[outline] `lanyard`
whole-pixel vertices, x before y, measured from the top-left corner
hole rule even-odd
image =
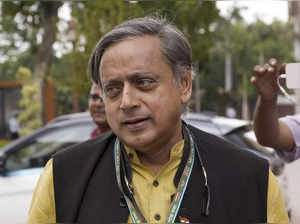
[[[184,194],[190,178],[192,169],[194,164],[195,152],[195,147],[193,139],[188,129],[187,129],[190,142],[190,150],[189,157],[186,164],[178,185],[177,192],[171,205],[170,211],[166,223],[174,223],[176,217],[182,201]],[[125,199],[132,219],[133,223],[142,223],[147,222],[143,216],[134,199],[132,191],[125,174],[124,179],[130,193],[130,199],[124,192],[123,187],[121,182],[120,165],[120,143],[118,137],[115,142],[114,149],[114,158],[116,174],[117,181],[119,188]],[[140,217],[142,220],[141,222]]]

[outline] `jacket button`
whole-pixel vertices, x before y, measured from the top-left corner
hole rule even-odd
[[[154,218],[156,218],[154,219],[158,221],[162,218],[161,217],[159,214],[155,214]]]
[[[160,183],[156,180],[153,181],[153,186],[157,187],[159,184]]]
[[[124,197],[121,197],[120,200],[120,207],[124,207],[123,208],[127,207],[126,201]]]

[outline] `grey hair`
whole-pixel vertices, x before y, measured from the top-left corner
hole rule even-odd
[[[146,35],[150,35],[158,37],[161,42],[161,51],[164,60],[168,63],[172,70],[174,75],[174,80],[178,83],[184,76],[186,71],[189,70],[193,73],[191,48],[189,43],[184,34],[164,18],[154,17],[145,17],[141,18],[137,18],[126,21],[116,27],[101,38],[92,52],[89,63],[89,72],[93,81],[101,87],[100,74],[101,76],[100,66],[102,57],[106,49],[113,44],[128,39],[130,39]]]

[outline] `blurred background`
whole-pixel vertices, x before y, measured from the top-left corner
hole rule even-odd
[[[147,15],[159,14],[168,18],[187,35],[192,46],[196,72],[193,82],[193,95],[189,107],[190,112],[205,114],[211,116],[221,116],[251,121],[257,97],[256,91],[250,82],[253,68],[256,64],[263,65],[272,57],[278,58],[279,63],[300,61],[300,1],[214,1],[192,0],[112,0],[82,1],[78,0],[68,1],[0,1],[0,147],[9,143],[8,121],[15,113],[20,124],[20,136],[26,136],[61,115],[86,111],[88,107],[88,96],[91,83],[87,73],[87,66],[90,54],[99,39],[116,25],[127,19]],[[300,179],[297,170],[300,170],[300,162],[296,161],[286,166],[285,184],[288,183],[290,196],[290,204],[294,209],[294,223],[300,223]],[[278,100],[280,116],[299,113],[300,108],[289,102],[283,95]],[[288,90],[290,94],[300,102],[300,92]]]
[[[7,137],[7,122],[12,111],[19,111],[19,120],[22,126],[21,134],[26,134],[59,115],[74,112],[85,111],[87,107],[87,99],[90,83],[87,73],[87,66],[90,53],[101,36],[117,24],[129,18],[158,13],[167,17],[186,33],[192,45],[194,62],[197,73],[194,78],[194,92],[189,109],[194,112],[209,111],[216,114],[246,119],[251,119],[256,99],[256,93],[250,82],[253,66],[257,64],[264,64],[269,58],[274,57],[281,62],[293,62],[298,60],[300,56],[299,33],[300,27],[297,19],[300,15],[299,3],[295,1],[201,1],[197,0],[179,1],[126,1],[120,0],[76,1],[7,1],[1,2],[0,35],[0,137]],[[293,114],[297,108],[287,102],[282,98],[280,102],[280,115]]]

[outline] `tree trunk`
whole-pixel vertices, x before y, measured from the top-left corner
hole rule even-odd
[[[224,85],[225,92],[229,92],[230,93],[232,89],[232,58],[231,53],[227,52],[226,51],[225,58],[225,87]]]
[[[243,78],[242,83],[243,81],[242,86],[243,86],[242,93],[242,119],[247,120],[251,119],[250,118],[249,114],[248,97],[248,86],[247,84],[248,80],[246,75],[244,75]]]
[[[42,106],[42,113],[40,116],[41,121],[45,124],[45,105],[44,94],[45,80],[49,73],[52,63],[53,51],[52,47],[56,39],[56,25],[58,17],[58,9],[63,3],[59,1],[53,1],[45,2],[43,1],[39,3],[41,16],[43,33],[42,37],[42,41],[39,47],[38,53],[36,58],[36,62],[34,68],[34,74],[36,78],[36,82],[39,90],[38,95],[38,100]]]

